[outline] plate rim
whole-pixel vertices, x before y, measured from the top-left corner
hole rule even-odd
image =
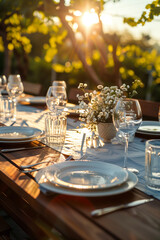
[[[117,187],[109,188],[108,189],[99,191],[100,190],[90,191],[78,191],[71,189],[67,189],[59,188],[55,186],[53,186],[53,184],[42,182],[44,183],[39,183],[37,178],[42,172],[42,170],[41,170],[36,174],[35,179],[36,181],[39,185],[41,190],[43,191],[43,189],[46,191],[48,191],[54,194],[60,194],[73,196],[88,197],[108,197],[118,195],[127,192],[131,190],[137,185],[138,181],[138,177],[133,173],[128,171],[128,178],[126,182]]]
[[[46,176],[46,177],[48,181],[49,181],[53,184],[57,184],[63,187],[67,188],[80,190],[80,189],[85,191],[88,190],[97,190],[111,188],[122,184],[127,180],[128,176],[128,172],[124,169],[114,164],[103,162],[101,160],[101,163],[103,163],[102,167],[99,161],[83,160],[76,160],[65,163],[67,162],[62,162],[58,164],[54,165],[52,165],[48,171],[44,172],[47,174],[49,171],[52,171],[53,175],[55,174],[56,176],[56,173],[61,171],[63,174],[63,170],[64,172],[66,168],[76,168],[80,167],[84,168],[89,166],[92,167],[92,171],[96,171],[96,167],[98,168],[99,172],[104,170],[104,166],[105,167],[107,172],[107,168],[108,168],[113,171],[115,167],[115,171],[119,172],[120,170],[123,175],[124,175],[122,179],[112,184],[108,185],[108,183],[105,184],[100,186],[101,185],[95,185],[95,187],[89,187],[89,184],[85,189],[84,185],[81,185],[81,188],[77,187],[76,188],[77,184],[68,183],[62,180],[58,180],[57,182],[53,180],[53,181],[49,179],[50,178]],[[94,167],[93,165],[94,162]]]
[[[17,142],[25,140],[34,139],[38,137],[43,134],[43,131],[40,129],[32,127],[28,127],[14,126],[3,126],[0,128],[1,129],[3,130],[4,128],[9,129],[13,129],[14,132],[14,129],[21,129],[19,130],[26,129],[31,129],[36,131],[34,132],[38,131],[37,132],[36,136],[35,134],[31,134],[33,135],[27,137],[27,136],[23,138],[24,137],[20,138],[10,138],[12,139],[8,138],[4,138],[0,137],[0,142],[9,142],[7,141],[12,142],[19,141]],[[0,129],[0,133],[1,133],[1,131]]]
[[[160,122],[158,121],[142,121],[142,123],[140,127],[145,126],[155,126],[159,125],[160,127]],[[149,135],[147,134],[155,135],[155,136],[160,134],[160,130],[159,132],[143,130],[140,129],[139,131],[139,127],[136,132],[142,134]]]

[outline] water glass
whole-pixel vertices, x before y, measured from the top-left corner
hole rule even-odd
[[[10,97],[8,96],[3,95],[5,96],[0,96],[0,119],[4,124],[7,121],[12,120],[14,112],[14,103]]]
[[[58,114],[50,112],[45,115],[45,133],[46,143],[51,147],[52,147],[57,150],[60,151],[63,146],[65,141],[66,131],[67,124],[67,120],[65,116],[61,114]]]
[[[155,190],[160,190],[160,139],[151,139],[153,140],[149,140],[146,142],[145,153],[145,173],[146,183],[147,187],[148,187]]]

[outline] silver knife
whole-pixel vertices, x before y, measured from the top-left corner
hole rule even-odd
[[[42,146],[28,147],[14,148],[8,149],[4,149],[0,150],[2,153],[6,153],[10,152],[19,151],[25,150],[36,149],[45,147],[47,145],[40,145]]]
[[[97,216],[95,217],[101,216],[105,214],[109,213],[122,209],[136,206],[149,202],[155,200],[153,199],[140,199],[142,200],[137,200],[129,203],[116,206],[112,207],[110,207],[99,209],[93,210],[91,213],[92,216]]]

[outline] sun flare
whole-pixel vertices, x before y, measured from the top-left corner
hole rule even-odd
[[[98,16],[94,9],[91,9],[91,11],[87,11],[83,13],[82,18],[82,22],[86,27],[90,27],[95,24],[99,22]]]

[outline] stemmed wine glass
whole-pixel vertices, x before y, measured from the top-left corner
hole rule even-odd
[[[46,97],[46,103],[48,107],[51,112],[55,111],[59,111],[59,112],[63,111],[65,106],[66,106],[67,98],[66,89],[64,87],[60,86],[50,86],[47,92]]]
[[[10,75],[8,79],[7,90],[8,93],[12,99],[14,104],[14,114],[13,119],[15,122],[16,118],[16,109],[17,101],[17,97],[22,94],[23,90],[24,90],[23,83],[22,83],[20,75]]]
[[[7,79],[5,75],[1,75],[0,78],[0,97],[2,94],[2,90],[5,89],[7,83]]]
[[[127,163],[128,147],[129,137],[133,135],[139,127],[142,121],[142,114],[140,105],[138,100],[134,99],[121,99],[119,100],[118,100],[115,107],[113,111],[113,123],[117,131],[118,131],[121,133],[125,140],[125,147],[124,164],[124,168],[132,172],[137,173],[138,173],[138,170],[133,168],[129,168],[127,167]]]

